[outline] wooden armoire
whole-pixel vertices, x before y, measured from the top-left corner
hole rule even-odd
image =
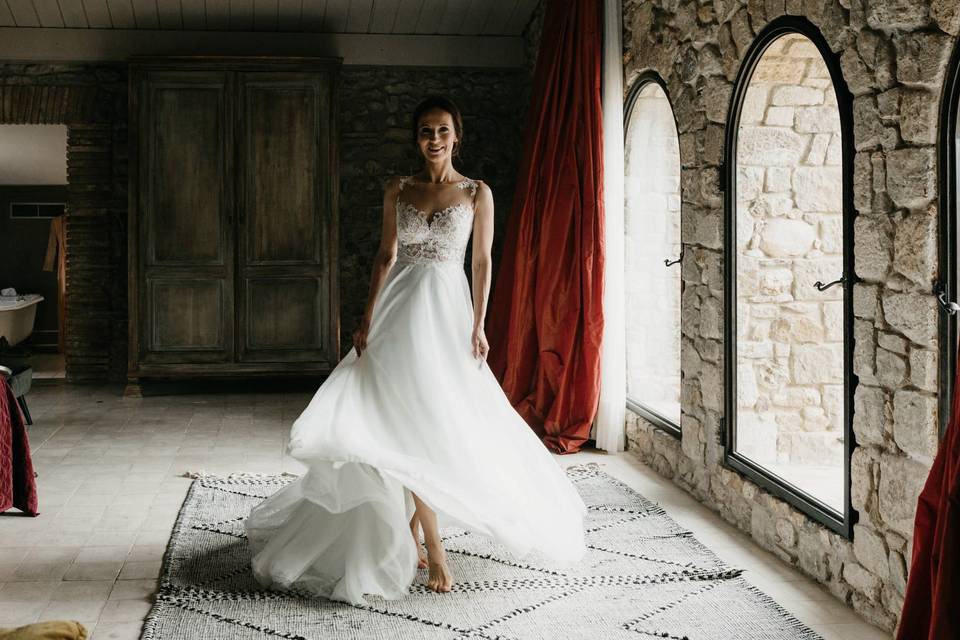
[[[129,65],[130,188],[129,193],[129,393],[136,394],[143,378],[324,373],[339,360],[339,329],[337,263],[337,97],[340,59],[234,58],[134,58]]]

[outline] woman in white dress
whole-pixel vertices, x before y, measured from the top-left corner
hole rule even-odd
[[[354,348],[339,362],[292,427],[288,452],[307,467],[307,473],[254,507],[245,523],[256,579],[266,587],[299,587],[326,598],[360,604],[365,593],[394,599],[406,596],[419,568],[428,568],[427,587],[438,592],[450,591],[453,583],[439,529],[452,525],[489,537],[519,559],[533,551],[563,566],[579,560],[585,553],[583,523],[586,506],[563,471],[509,402],[486,363],[488,347],[483,325],[491,279],[491,249],[494,219],[492,191],[485,183],[460,175],[451,164],[463,141],[463,123],[456,105],[440,96],[428,96],[413,113],[413,136],[425,163],[419,174],[391,179],[385,188],[381,242],[377,252],[363,321],[353,337]],[[472,296],[464,269],[465,249],[472,232]],[[424,535],[426,557],[420,547],[420,529]]]

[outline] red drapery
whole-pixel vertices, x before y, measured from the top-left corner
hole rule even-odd
[[[27,437],[25,422],[13,392],[6,378],[0,375],[0,512],[15,507],[29,515],[38,515],[38,501],[34,475]]]
[[[949,425],[919,499],[915,523],[912,558],[904,604],[897,635],[897,640],[944,640],[950,638],[960,638],[960,424],[960,375],[956,375]]]
[[[603,261],[601,59],[603,3],[592,0],[548,0],[534,75],[532,96],[526,124],[522,158],[513,208],[507,224],[503,253],[486,325],[491,344],[490,365],[514,407],[549,448],[560,453],[574,453],[587,440],[598,403],[602,320]]]

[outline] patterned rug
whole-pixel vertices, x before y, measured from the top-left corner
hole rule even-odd
[[[368,596],[369,604],[357,607],[306,596],[295,591],[262,591],[252,576],[242,522],[251,507],[292,480],[291,476],[232,475],[226,478],[204,475],[195,479],[183,504],[163,561],[159,594],[143,628],[142,639],[276,638],[301,639],[398,639],[491,640],[633,638],[775,640],[820,640],[819,636],[746,581],[653,503],[590,463],[566,470],[590,510],[586,523],[588,554],[575,568],[559,571],[535,556],[519,562],[504,549],[479,535],[453,528],[441,530],[455,582],[452,592],[439,595],[422,586],[427,571],[421,569],[407,599],[394,601]]]

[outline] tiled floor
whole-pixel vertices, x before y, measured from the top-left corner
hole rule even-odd
[[[79,620],[92,629],[94,640],[138,638],[143,618],[148,611],[168,536],[190,480],[181,476],[189,470],[213,473],[303,471],[297,462],[283,456],[283,449],[290,425],[309,400],[310,392],[185,395],[123,399],[120,387],[72,386],[53,382],[37,385],[29,396],[35,424],[29,431],[39,486],[41,515],[36,518],[19,517],[12,511],[0,517],[0,627],[23,624],[42,619],[65,618]],[[563,465],[597,461],[608,472],[664,506],[671,515],[727,561],[746,570],[749,579],[829,640],[870,640],[889,637],[865,622],[821,588],[755,545],[748,538],[628,455],[585,452],[556,458]]]

